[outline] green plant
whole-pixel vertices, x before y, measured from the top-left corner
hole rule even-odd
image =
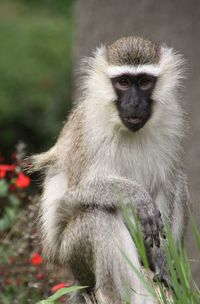
[[[86,288],[82,286],[71,286],[73,287],[63,288],[59,289],[56,293],[49,297],[48,299],[39,301],[37,304],[53,304],[64,295],[67,295],[75,291],[76,291]]]
[[[162,304],[196,304],[200,303],[200,291],[192,277],[189,259],[186,252],[185,248],[181,246],[177,246],[173,238],[171,231],[166,221],[165,226],[166,234],[167,238],[165,244],[167,259],[168,264],[170,272],[171,285],[174,288],[170,288],[166,294],[166,289],[163,284],[159,283],[155,284],[149,280],[149,279],[137,272],[134,266],[128,258],[122,251],[127,261],[135,274],[139,276],[144,285],[151,295],[156,299],[157,303]],[[130,213],[124,206],[123,208],[124,214],[130,231],[135,243],[144,266],[144,267],[148,268],[147,257],[145,248],[139,223],[134,210]],[[196,241],[196,243],[199,249],[200,239],[200,233],[192,217],[190,211],[190,220],[192,224],[193,231]]]
[[[30,151],[40,151],[49,147],[61,128],[66,114],[69,110],[71,102],[72,70],[73,21],[73,1],[69,0],[59,1],[42,1],[2,0],[0,4],[0,39],[2,42],[0,50],[0,106],[1,152],[6,156],[10,154],[14,145],[21,139],[27,143]]]
[[[22,158],[23,158],[25,154],[24,150],[25,148],[25,144],[21,142],[17,146],[16,152],[12,154],[12,163],[8,164],[0,163],[0,201],[1,205],[0,214],[0,231],[8,230],[14,223],[17,217],[21,210],[21,206],[23,201],[28,201],[27,193],[23,190],[30,186],[30,178],[23,173],[23,162]],[[0,158],[3,160],[3,157]]]
[[[172,234],[166,223],[166,234],[167,238],[166,243],[167,244],[166,249],[167,259],[170,271],[171,283],[173,287],[168,289],[162,284],[153,282],[152,278],[138,271],[130,260],[123,251],[123,248],[120,249],[124,257],[132,270],[140,279],[147,291],[155,299],[156,303],[163,304],[200,304],[200,291],[192,277],[190,266],[189,259],[186,253],[185,248],[179,247],[178,248],[173,239]],[[133,239],[135,243],[145,269],[149,268],[147,256],[139,223],[134,209],[130,210],[122,206],[124,216]],[[69,288],[62,289],[57,293],[46,300],[39,302],[41,304],[54,304],[57,299],[64,294],[70,293],[73,289]],[[198,248],[200,243],[200,233],[191,215],[190,219],[192,223],[193,230]],[[130,304],[127,298],[126,304]],[[74,286],[75,290],[78,287]],[[136,292],[133,289],[132,292]]]

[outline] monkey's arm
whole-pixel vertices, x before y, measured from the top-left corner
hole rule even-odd
[[[107,209],[119,209],[120,203],[134,206],[140,221],[145,241],[148,246],[153,246],[154,242],[156,246],[160,246],[160,239],[159,234],[163,232],[163,225],[160,212],[148,193],[143,186],[124,178],[112,177],[105,177],[94,182],[90,182],[80,185],[73,189],[68,189],[63,200],[63,209],[69,208],[72,209],[75,215],[80,207],[84,208],[91,207],[95,207]]]

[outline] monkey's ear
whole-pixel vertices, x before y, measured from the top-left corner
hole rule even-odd
[[[161,48],[161,56],[160,65],[163,70],[163,74],[167,75],[172,81],[171,80],[172,84],[174,81],[174,86],[177,85],[181,84],[181,80],[186,78],[187,74],[187,61],[182,54],[181,54],[177,52],[172,48],[168,48],[164,43]]]

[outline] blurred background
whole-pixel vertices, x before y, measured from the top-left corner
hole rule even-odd
[[[29,151],[40,151],[48,148],[54,142],[54,138],[58,133],[69,108],[71,100],[72,76],[72,55],[74,23],[73,8],[73,1],[69,0],[58,0],[54,1],[44,0],[0,0],[0,7],[0,109],[0,120],[1,150],[6,156],[12,152],[14,147],[19,139],[25,141]]]
[[[0,235],[3,244],[0,248],[0,261],[2,265],[0,271],[0,295],[0,303],[35,303],[34,301],[50,294],[52,286],[62,281],[62,275],[54,277],[51,271],[46,275],[41,258],[34,260],[35,255],[40,257],[40,245],[34,227],[29,226],[27,222],[34,222],[37,206],[37,199],[33,198],[32,190],[26,176],[22,176],[22,165],[20,161],[23,155],[46,150],[53,144],[71,107],[73,97],[79,95],[75,90],[76,75],[74,72],[79,66],[81,58],[92,54],[93,50],[102,43],[108,43],[122,36],[135,35],[140,35],[158,42],[165,42],[183,54],[187,61],[188,74],[183,93],[183,98],[186,103],[190,125],[189,136],[184,145],[186,156],[184,161],[189,178],[189,183],[193,206],[194,217],[200,229],[200,201],[199,197],[200,165],[200,103],[199,99],[200,75],[200,0],[169,0],[165,1],[155,0],[86,0],[0,0],[0,160]],[[195,280],[200,286],[200,258],[190,229],[187,238],[187,245],[191,261],[191,265]],[[22,231],[21,227],[26,227],[26,234]],[[1,167],[6,165],[12,165],[16,167]]]
[[[0,304],[8,304],[15,303],[19,304],[34,303],[50,295],[62,286],[67,286],[66,277],[63,278],[61,274],[51,270],[47,271],[41,255],[40,241],[37,235],[36,222],[38,207],[38,200],[37,193],[39,193],[38,176],[27,176],[23,171],[23,157],[47,149],[53,145],[71,106],[73,87],[73,55],[75,22],[74,11],[74,0],[0,0]]]

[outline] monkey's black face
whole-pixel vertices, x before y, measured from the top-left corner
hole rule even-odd
[[[156,77],[148,74],[143,74],[133,75],[125,74],[111,79],[112,84],[116,92],[117,96],[116,105],[121,119],[124,125],[130,130],[134,132],[138,130],[143,127],[150,117],[151,116],[153,100],[151,98],[153,90],[155,86],[156,81]]]

